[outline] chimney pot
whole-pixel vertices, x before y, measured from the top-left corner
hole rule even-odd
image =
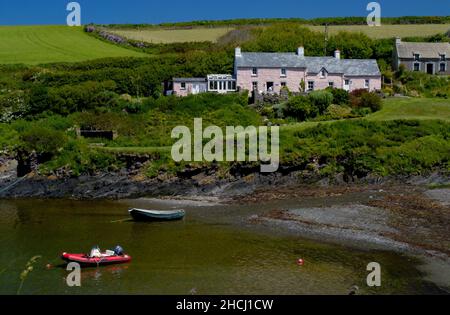
[[[240,57],[242,56],[242,52],[240,47],[236,47],[235,50],[235,55],[236,57]]]
[[[298,56],[302,56],[303,57],[305,55],[304,48],[303,46],[299,47],[297,49],[297,54]]]
[[[337,59],[341,59],[341,54],[340,50],[336,50],[334,53],[334,57]]]

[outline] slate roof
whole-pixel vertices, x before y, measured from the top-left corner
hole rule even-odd
[[[427,43],[405,42],[401,42],[396,44],[398,57],[401,58],[413,58],[413,55],[419,53],[421,58],[433,58],[435,59],[440,58],[440,55],[445,54],[450,59],[450,43]]]
[[[173,82],[192,82],[196,83],[201,82],[207,82],[207,79],[205,78],[173,78]]]
[[[335,74],[344,74],[350,76],[377,76],[381,75],[377,62],[371,59],[337,59],[333,57],[320,57],[300,56],[294,53],[241,53],[241,56],[237,56],[235,60],[236,67],[240,68],[244,67],[247,68],[251,67],[262,68],[302,68],[307,69],[308,73],[319,73],[323,67],[330,73]]]

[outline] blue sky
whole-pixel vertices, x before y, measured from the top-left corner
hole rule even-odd
[[[248,18],[257,17],[301,17],[305,18],[335,16],[367,16],[366,7],[370,0],[249,0],[146,0],[78,0],[82,8],[82,24],[93,23],[154,23],[214,19]],[[0,0],[0,25],[45,24],[65,24],[67,14],[65,8],[69,0]],[[378,0],[382,7],[382,16],[425,15],[450,15],[450,0]]]

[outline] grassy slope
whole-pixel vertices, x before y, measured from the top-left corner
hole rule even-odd
[[[406,119],[418,119],[420,120],[437,119],[450,121],[450,100],[444,99],[414,98],[392,98],[384,101],[384,106],[382,110],[366,117],[369,120],[383,120]]]
[[[147,55],[106,43],[85,34],[80,27],[56,26],[2,26],[0,29],[0,63],[5,64],[21,63],[28,64],[35,64],[59,62],[75,62],[107,57],[119,57],[128,56],[143,57]]]
[[[232,30],[232,28],[222,27],[217,28],[202,28],[186,29],[176,30],[154,29],[145,29],[115,30],[112,32],[127,38],[152,43],[165,43],[188,42],[200,42],[205,41],[216,42],[218,38]]]
[[[450,121],[450,101],[443,99],[399,98],[392,98],[384,100],[383,109],[362,119],[377,121],[402,119],[411,120],[443,120]],[[113,152],[132,153],[142,153],[165,152],[171,151],[169,147],[106,147],[100,149]],[[316,122],[312,121],[292,124],[281,127],[281,132],[289,132],[301,131],[311,127],[315,127],[319,124],[331,124],[338,121],[326,121]]]
[[[390,98],[383,101],[383,107],[381,111],[368,115],[364,119],[375,121],[405,119],[413,120],[411,119],[420,120],[443,120],[450,121],[450,101],[445,99],[419,98]],[[282,130],[303,130],[310,127],[313,127],[320,123],[323,124],[336,122],[334,121],[325,121],[321,122],[305,122],[293,124],[282,127]]]
[[[383,25],[379,27],[370,27],[366,25],[353,25],[329,26],[329,30],[330,34],[335,34],[341,31],[362,32],[368,35],[369,37],[377,39],[382,38],[392,38],[398,36],[403,37],[417,37],[415,36],[425,37],[447,32],[450,28],[450,24],[425,24],[423,25]],[[324,26],[309,26],[309,28],[315,31],[324,31]]]
[[[165,29],[161,28],[123,29],[113,30],[113,32],[125,37],[136,40],[153,43],[167,43],[207,41],[216,42],[218,38],[232,30],[232,28],[222,27],[213,28],[195,27],[191,29]],[[330,26],[329,29],[330,34],[335,34],[341,31],[362,32],[373,38],[392,38],[398,36],[403,37],[411,37],[420,36],[424,37],[446,32],[450,29],[450,24],[426,24],[422,25],[383,25],[380,27],[371,27],[364,25],[352,25]],[[315,31],[324,31],[324,26],[313,26],[303,25]]]

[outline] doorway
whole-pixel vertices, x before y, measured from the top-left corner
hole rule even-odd
[[[434,74],[434,64],[430,63],[426,65],[427,73],[429,74]]]

